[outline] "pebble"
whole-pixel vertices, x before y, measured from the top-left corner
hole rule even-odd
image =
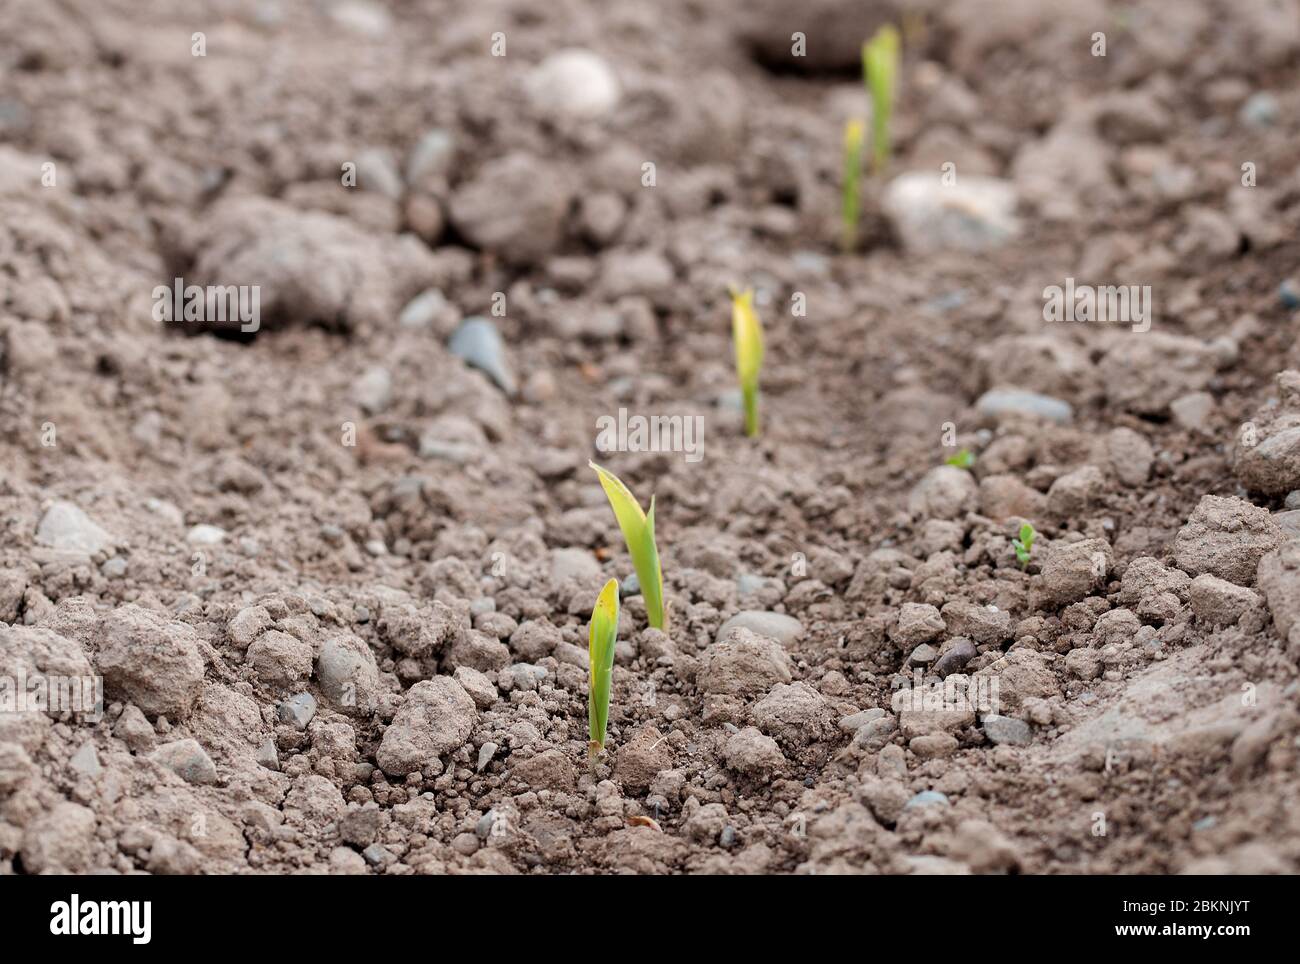
[[[977,649],[975,645],[970,639],[960,638],[953,643],[948,650],[941,655],[935,663],[933,669],[935,673],[942,679],[958,671],[977,655]]]
[[[432,326],[441,333],[446,334],[452,332],[459,319],[457,309],[448,301],[440,289],[430,288],[413,298],[400,313],[398,321],[400,327],[408,329],[421,329]]]
[[[1011,182],[1003,179],[970,175],[959,178],[955,184],[946,185],[932,173],[912,172],[898,176],[886,186],[881,206],[906,247],[911,251],[924,253],[949,250],[981,251],[997,247],[1016,236],[1020,231],[1016,215],[1017,193]]]
[[[481,316],[474,316],[464,320],[452,336],[449,343],[449,350],[468,364],[484,372],[506,395],[514,395],[516,390],[515,378],[505,357],[504,344],[498,331],[491,321]]]
[[[843,717],[838,724],[843,732],[851,734],[855,733],[864,726],[873,721],[886,716],[886,711],[879,708],[873,708]]]
[[[553,116],[563,115],[587,118],[600,117],[612,111],[620,99],[619,83],[607,61],[599,55],[585,49],[571,48],[558,51],[550,55],[531,71],[524,84],[531,101],[540,112]]]
[[[626,576],[620,585],[620,596],[624,598],[639,595],[641,590],[639,579],[635,573]]]
[[[83,510],[72,502],[59,500],[52,503],[41,518],[36,533],[36,542],[57,550],[92,555],[105,549],[113,538],[92,520]]]
[[[386,367],[379,365],[372,365],[354,383],[352,393],[355,400],[367,414],[375,414],[381,412],[390,405],[393,392],[392,375]]]
[[[217,526],[206,524],[199,524],[192,527],[186,535],[186,542],[195,545],[215,545],[223,542],[227,534],[225,530]]]
[[[151,760],[171,770],[188,783],[199,785],[209,785],[217,783],[217,773],[213,761],[197,741],[190,739],[183,739],[164,744],[157,748],[150,756]]]
[[[923,643],[915,648],[910,657],[910,661],[912,665],[922,666],[927,665],[935,661],[938,655],[936,649],[931,645],[927,643]]]
[[[292,725],[303,731],[315,716],[317,706],[315,698],[307,693],[299,693],[280,703],[277,708],[277,717],[280,722]]]
[[[905,810],[928,805],[938,805],[949,806],[949,799],[944,793],[932,790],[928,790],[917,793],[904,806]]]
[[[753,610],[746,610],[738,613],[723,623],[714,640],[723,640],[731,630],[737,627],[747,629],[758,635],[774,639],[786,646],[790,646],[802,636],[804,631],[802,623],[793,617],[783,614]]]
[[[426,189],[433,186],[449,172],[454,156],[455,143],[451,134],[443,129],[435,128],[423,135],[410,154],[407,165],[407,180],[414,187]]]
[[[1300,307],[1300,285],[1291,279],[1286,279],[1279,286],[1278,294],[1282,305],[1289,310],[1295,310]]]
[[[101,572],[107,579],[120,579],[124,577],[127,571],[127,562],[125,558],[119,556],[115,556],[105,561],[100,567]]]
[[[735,845],[737,836],[735,827],[729,824],[722,828],[719,838],[719,844],[725,848],[730,848]]]
[[[983,727],[985,735],[992,743],[1002,745],[1023,746],[1032,742],[1032,731],[1029,724],[1021,720],[995,714],[988,714],[983,719]]]
[[[74,771],[80,775],[91,778],[98,776],[103,771],[93,743],[88,741],[70,758],[69,765]]]
[[[482,772],[487,766],[499,748],[495,742],[488,741],[483,744],[479,751],[476,767],[476,772]]]
[[[1242,123],[1252,127],[1260,128],[1273,126],[1279,117],[1280,111],[1277,99],[1272,93],[1265,91],[1259,91],[1249,97],[1242,105],[1239,111],[1239,117]]]
[[[395,862],[396,858],[388,849],[379,844],[371,844],[362,851],[362,856],[369,865],[377,869],[382,869]]]
[[[1018,389],[992,389],[985,392],[976,403],[976,407],[981,415],[993,419],[1009,414],[1017,413],[1034,415],[1061,424],[1069,424],[1073,419],[1073,408],[1068,402],[1046,395]]]
[[[275,771],[280,770],[277,750],[273,740],[267,738],[257,749],[254,754],[254,758],[257,763],[267,769]]]

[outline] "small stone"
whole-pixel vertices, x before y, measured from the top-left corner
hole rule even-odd
[[[477,760],[476,768],[476,772],[482,772],[490,762],[499,748],[495,742],[487,741],[480,748]]]
[[[942,792],[927,789],[916,794],[904,805],[904,810],[933,805],[949,806],[949,798]]]
[[[484,372],[507,395],[514,396],[516,389],[516,382],[510,366],[506,358],[504,344],[495,326],[486,318],[479,316],[464,319],[449,341],[449,350],[468,364]]]
[[[216,784],[217,776],[215,765],[205,750],[194,739],[183,739],[161,745],[150,756],[151,760],[171,770],[188,783],[200,785]]]
[[[1240,107],[1238,115],[1242,123],[1248,126],[1259,128],[1271,127],[1275,124],[1280,114],[1280,109],[1277,99],[1272,93],[1265,91],[1258,91],[1250,96]]]
[[[224,541],[227,534],[225,530],[217,526],[206,524],[199,524],[192,527],[186,535],[186,541],[193,545],[215,545]]]
[[[1214,410],[1215,404],[1213,396],[1206,392],[1194,392],[1179,397],[1170,403],[1170,411],[1176,423],[1186,430],[1202,432],[1206,431],[1208,421]]]
[[[1070,424],[1073,420],[1073,410],[1070,404],[1059,399],[1033,392],[1016,389],[991,389],[984,393],[976,403],[976,408],[981,415],[995,421],[1008,414],[1028,414],[1060,424]]]
[[[93,742],[87,742],[70,758],[69,767],[80,776],[91,778],[97,777],[103,771]]]
[[[1028,745],[1032,740],[1032,731],[1029,725],[1021,720],[995,714],[988,714],[982,718],[983,729],[986,737],[994,744],[1019,746]]]
[[[132,704],[127,704],[113,727],[113,735],[124,742],[131,751],[137,753],[148,751],[153,748],[156,736],[155,731],[139,708]]]
[[[632,573],[623,579],[620,585],[620,598],[626,598],[640,595],[641,589],[639,579],[635,573]]]
[[[368,865],[376,869],[383,869],[395,862],[396,858],[388,849],[379,844],[371,844],[362,851],[362,856]]]
[[[971,640],[966,638],[957,638],[949,641],[933,666],[933,672],[942,679],[961,670],[972,659],[977,655],[977,648]]]
[[[926,666],[935,661],[938,655],[936,649],[931,645],[927,643],[919,646],[914,650],[909,658],[910,664],[914,666]]]
[[[393,391],[392,376],[388,369],[381,365],[372,365],[353,383],[352,396],[366,414],[376,414],[388,408],[392,400]]]
[[[83,510],[71,502],[60,500],[52,503],[40,520],[36,534],[36,542],[56,550],[91,555],[104,550],[112,542],[112,537],[103,529],[91,520]]]
[[[613,71],[605,59],[589,50],[570,48],[551,53],[525,79],[525,88],[532,103],[539,111],[549,116],[567,116],[583,118],[601,117],[614,109],[620,99],[620,88]]]
[[[126,574],[128,566],[127,560],[119,555],[106,560],[100,567],[101,574],[109,579],[114,580],[123,578]]]
[[[418,329],[431,328],[437,333],[445,337],[451,334],[460,320],[458,311],[446,298],[440,289],[430,287],[409,302],[399,315],[399,326],[406,329]]]
[[[977,175],[965,175],[954,184],[943,184],[938,177],[927,173],[913,172],[897,176],[886,186],[881,204],[906,248],[913,252],[926,253],[947,250],[982,251],[1000,246],[1020,233],[1016,213],[1017,197],[1015,187],[1010,181]]]
[[[735,628],[744,628],[755,634],[776,640],[786,647],[792,646],[803,635],[804,629],[800,621],[788,615],[764,611],[746,610],[738,613],[723,623],[715,637],[716,641],[724,640]]]
[[[254,758],[256,763],[269,770],[276,771],[280,769],[277,749],[273,740],[267,739],[254,751]]]
[[[841,731],[850,734],[854,734],[864,726],[887,715],[885,710],[878,708],[872,708],[842,718],[839,724]]]
[[[316,701],[309,693],[299,693],[280,703],[277,708],[277,717],[281,723],[291,725],[303,731],[315,716],[317,706]]]

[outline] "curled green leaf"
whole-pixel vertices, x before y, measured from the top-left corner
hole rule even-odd
[[[623,534],[644,597],[649,625],[667,632],[667,622],[664,600],[662,575],[654,530],[654,512],[655,502],[652,496],[648,513],[644,512],[631,492],[616,475],[590,461],[589,466],[596,471]]]

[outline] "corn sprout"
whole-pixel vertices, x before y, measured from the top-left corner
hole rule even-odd
[[[618,522],[631,557],[645,603],[650,626],[667,632],[667,621],[664,603],[662,574],[654,533],[654,513],[655,501],[652,495],[648,513],[643,511],[635,498],[619,477],[590,461],[589,466],[596,471]]]
[[[889,161],[891,152],[890,129],[900,54],[900,37],[896,27],[885,23],[863,47],[864,78],[872,100],[873,173],[880,175]]]
[[[742,393],[746,435],[756,437],[759,433],[759,391],[758,382],[764,351],[762,327],[753,305],[754,292],[751,288],[741,291],[733,288],[731,292],[733,310],[732,315],[733,336],[737,373]]]
[[[857,248],[857,235],[860,216],[860,186],[861,156],[864,137],[864,123],[857,119],[846,122],[844,142],[844,155],[842,219],[843,223],[842,246],[844,251],[848,252]]]
[[[603,749],[607,731],[612,672],[619,614],[619,585],[617,579],[610,579],[603,587],[594,606],[589,626],[589,761],[593,764]]]

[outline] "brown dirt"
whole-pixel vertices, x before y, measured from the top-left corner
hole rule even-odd
[[[0,712],[0,872],[1258,873],[1300,871],[1299,565],[1289,493],[1300,488],[1300,398],[1295,315],[1278,291],[1297,264],[1300,5],[1289,2],[1002,2],[872,4],[610,3],[9,0],[0,18],[0,672],[103,677],[104,714]],[[869,109],[855,69],[856,40],[890,17],[908,24],[892,175],[922,171],[931,200],[951,160],[973,249],[889,206],[884,179],[867,179],[862,251],[837,252],[841,127]],[[653,493],[672,621],[668,636],[647,628],[639,595],[624,598],[607,756],[586,770],[586,621],[600,584],[632,567],[587,459],[609,464],[644,501]],[[767,337],[761,439],[743,437],[731,361],[728,283],[756,286]],[[261,327],[154,321],[151,291],[177,277],[198,285],[259,285]],[[1045,322],[1043,289],[1066,282],[1151,285],[1152,325]],[[702,415],[704,455],[596,452],[597,419],[617,412]],[[998,713],[895,709],[890,700],[915,665],[998,688]],[[507,372],[498,385],[448,350],[453,331],[466,316],[487,316],[502,334]],[[618,103],[601,104],[598,75],[564,92],[540,64],[567,47],[594,51],[617,77]],[[989,410],[986,390],[1011,386],[1070,403],[1064,421]],[[994,239],[980,176],[1014,189],[1018,232]],[[1010,542],[1027,519],[1039,533],[1025,570]],[[808,34],[808,57],[786,58],[791,31]],[[960,446],[977,456],[971,471],[942,465]]]

